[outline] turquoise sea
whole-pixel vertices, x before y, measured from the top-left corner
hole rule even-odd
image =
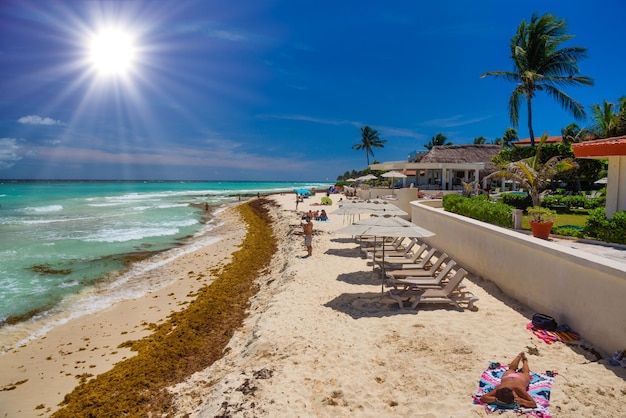
[[[182,182],[32,181],[5,181],[0,182],[0,346],[5,348],[41,334],[52,327],[71,318],[104,309],[117,301],[136,297],[168,283],[133,281],[134,277],[174,258],[191,248],[216,241],[220,238],[211,232],[220,223],[219,214],[224,207],[257,194],[288,192],[301,188],[326,189],[329,185],[324,183],[250,182]],[[205,217],[204,204],[210,205],[210,216]]]

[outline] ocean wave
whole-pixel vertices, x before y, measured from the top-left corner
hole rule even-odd
[[[199,224],[199,221],[195,219],[189,218],[191,219],[185,219],[178,221],[164,222],[160,223],[160,226],[167,227],[185,227]]]
[[[170,204],[161,204],[157,205],[157,208],[162,209],[172,208],[181,207],[187,207],[190,205],[186,203],[172,203]]]
[[[124,242],[141,239],[149,237],[168,236],[177,234],[180,229],[171,227],[169,228],[144,228],[122,229],[116,230],[110,229],[98,231],[86,237],[82,238],[83,241],[88,242],[104,242],[108,243],[119,242]]]
[[[92,203],[88,204],[88,206],[93,207],[110,207],[119,206],[123,204],[122,202],[111,202],[109,203]]]
[[[61,218],[47,219],[25,220],[21,220],[20,223],[27,224],[49,224],[63,222],[71,222],[75,221],[90,220],[94,218],[88,217],[78,217],[76,218]]]
[[[60,205],[47,205],[49,206],[31,207],[27,207],[15,210],[18,212],[27,213],[45,213],[62,211],[64,206]]]

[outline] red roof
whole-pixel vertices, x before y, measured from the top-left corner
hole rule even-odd
[[[556,144],[564,142],[562,136],[548,136],[546,142],[544,143],[552,144]],[[513,144],[517,146],[530,146],[531,142],[530,138],[525,138],[525,139],[518,141],[514,142]],[[537,137],[535,137],[535,144],[538,145],[541,140],[541,136]]]
[[[574,144],[572,146],[574,153],[577,158],[592,157],[624,156],[626,155],[626,136],[610,138],[583,142]]]

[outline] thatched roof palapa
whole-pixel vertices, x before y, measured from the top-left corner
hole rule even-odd
[[[465,144],[461,145],[435,146],[417,162],[422,163],[485,163],[485,168],[483,174],[497,171],[498,168],[494,166],[492,159],[502,150],[502,146],[489,144]]]

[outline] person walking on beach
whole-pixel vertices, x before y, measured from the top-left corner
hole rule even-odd
[[[303,229],[304,239],[304,244],[307,248],[307,256],[302,257],[304,258],[312,256],[312,243],[313,225],[311,221],[311,217],[307,215],[306,219],[306,223],[300,223]]]
[[[501,383],[491,391],[481,396],[480,400],[485,403],[499,403],[507,405],[515,403],[521,407],[532,408],[536,408],[537,404],[527,391],[531,380],[530,374],[530,370],[527,359],[524,352],[520,352],[509,365],[508,370],[504,372],[501,379]],[[522,368],[521,372],[517,372],[520,360],[522,363]]]

